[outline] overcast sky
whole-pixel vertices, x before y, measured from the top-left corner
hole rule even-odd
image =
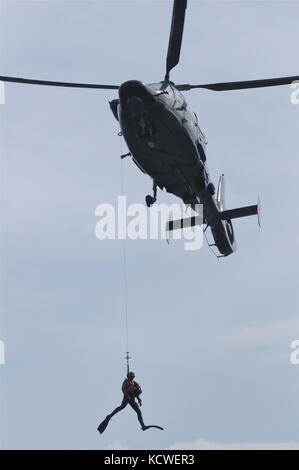
[[[5,84],[5,104],[1,106],[2,222],[2,298],[0,339],[6,343],[6,364],[1,366],[1,444],[3,449],[125,449],[237,447],[299,447],[298,425],[299,367],[290,363],[290,343],[299,337],[298,288],[298,241],[299,105],[291,104],[289,86],[222,93],[200,90],[186,92],[185,98],[198,115],[201,127],[208,139],[207,156],[211,176],[216,185],[220,173],[225,172],[227,208],[254,204],[259,193],[263,203],[262,230],[254,217],[235,221],[238,252],[218,262],[206,245],[198,252],[185,252],[181,242],[149,241],[127,241],[129,339],[132,367],[142,388],[144,422],[162,425],[166,431],[150,430],[142,433],[134,412],[129,407],[113,418],[102,437],[96,430],[98,423],[122,401],[121,384],[126,371],[122,245],[120,241],[100,241],[94,236],[96,206],[103,202],[115,204],[121,189],[119,155],[127,150],[118,134],[119,127],[110,110],[108,101],[118,96],[114,91],[66,89]],[[40,79],[119,84],[131,78],[151,82],[163,79],[173,1],[9,1],[1,1],[1,74]],[[176,83],[201,83],[298,75],[299,1],[189,1],[180,63],[171,76]],[[127,200],[142,203],[152,183],[128,158],[123,161]],[[159,192],[159,202],[176,202],[176,197]]]

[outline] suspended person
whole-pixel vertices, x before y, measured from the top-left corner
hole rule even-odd
[[[134,372],[128,372],[127,377],[123,382],[122,386],[123,398],[121,405],[119,406],[101,422],[97,429],[100,433],[104,432],[111,418],[117,413],[123,409],[129,404],[133,408],[137,415],[142,430],[146,430],[151,427],[155,427],[163,431],[163,427],[153,425],[145,426],[140,408],[142,404],[140,397],[142,391],[138,383],[134,381],[135,376]],[[138,404],[135,402],[137,398]]]

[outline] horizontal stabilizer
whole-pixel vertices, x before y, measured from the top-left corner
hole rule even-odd
[[[193,227],[197,225],[202,225],[203,223],[202,216],[198,215],[189,218],[185,218],[176,220],[174,220],[167,222],[166,227],[166,231],[171,231],[179,229],[181,229],[189,227]]]
[[[224,210],[226,211],[219,212],[220,218],[223,220],[227,220],[244,217],[258,214],[259,212],[259,205],[255,205],[247,206],[239,208],[228,210]]]

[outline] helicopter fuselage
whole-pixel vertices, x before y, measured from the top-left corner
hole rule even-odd
[[[184,203],[194,206],[199,203],[203,204],[203,219],[211,228],[215,242],[220,252],[226,256],[236,250],[231,222],[220,220],[218,203],[214,196],[215,189],[210,180],[207,168],[205,150],[207,141],[199,126],[198,119],[195,113],[189,109],[187,103],[181,92],[171,83],[163,82],[159,84],[147,85],[141,82],[132,80],[121,85],[119,89],[119,100],[115,100],[110,103],[111,108],[120,125],[122,133],[132,156],[133,160],[140,170],[149,175],[160,189],[172,193],[182,199]]]
[[[256,80],[231,81],[218,83],[192,84],[175,84],[170,81],[170,72],[179,64],[184,27],[187,0],[174,0],[167,54],[164,82],[148,84],[135,80],[126,81],[121,86],[108,84],[65,82],[6,76],[0,76],[0,81],[18,83],[60,87],[113,90],[118,90],[119,98],[110,102],[111,109],[121,128],[121,132],[131,152],[121,157],[130,155],[138,168],[153,179],[153,196],[147,195],[145,201],[149,208],[156,202],[157,187],[172,193],[196,210],[199,203],[203,205],[203,223],[210,227],[216,245],[222,255],[227,256],[236,250],[235,239],[231,219],[257,215],[260,224],[260,208],[259,204],[226,210],[224,202],[224,174],[220,177],[216,197],[214,185],[210,180],[206,164],[206,139],[199,126],[196,114],[189,108],[181,91],[196,89],[205,89],[215,91],[225,91],[252,89],[292,84],[299,80],[299,76],[293,76]],[[174,225],[171,220],[166,230],[174,230]],[[179,220],[181,227],[185,221]]]

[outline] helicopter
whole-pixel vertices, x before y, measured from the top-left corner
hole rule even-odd
[[[28,84],[51,86],[118,90],[118,97],[109,102],[112,113],[120,125],[121,134],[125,139],[129,152],[121,157],[131,156],[133,161],[141,171],[151,177],[153,184],[153,193],[145,198],[146,205],[150,208],[156,201],[158,188],[174,194],[197,213],[200,203],[203,207],[202,222],[206,229],[210,228],[214,242],[208,246],[215,246],[220,254],[216,257],[226,257],[236,251],[236,242],[232,223],[232,219],[256,215],[260,225],[260,203],[233,209],[226,209],[225,200],[225,182],[223,173],[219,179],[217,191],[210,177],[206,161],[206,138],[199,126],[197,115],[189,107],[182,92],[194,89],[206,89],[214,91],[228,91],[285,85],[299,80],[299,76],[292,76],[257,80],[226,82],[194,85],[186,84],[176,84],[170,80],[170,72],[179,63],[187,4],[187,0],[174,0],[170,33],[166,62],[166,72],[163,81],[148,84],[138,80],[129,80],[119,85],[61,82],[1,76],[0,81]],[[167,231],[183,228],[185,219],[179,221],[169,221],[166,227]],[[190,217],[190,225],[195,226],[195,217]]]

